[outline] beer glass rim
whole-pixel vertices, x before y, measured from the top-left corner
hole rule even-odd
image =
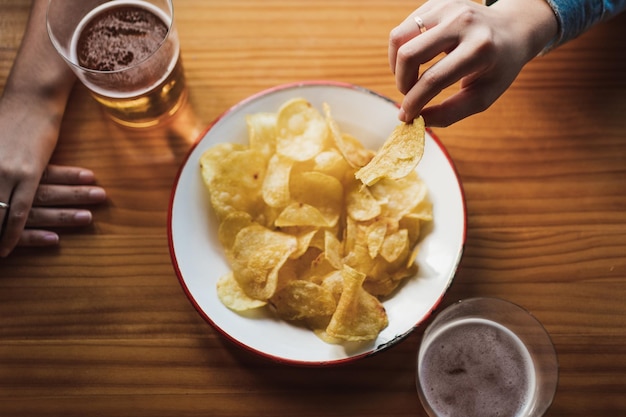
[[[169,22],[164,22],[167,27],[166,35],[155,50],[143,59],[132,64],[126,67],[113,70],[99,70],[85,67],[74,61],[65,53],[64,48],[60,43],[55,35],[54,30],[50,22],[50,10],[53,3],[65,2],[68,0],[48,0],[48,5],[46,11],[46,26],[49,39],[61,57],[72,67],[85,73],[98,74],[113,74],[125,72],[133,69],[143,64],[150,59],[160,50],[170,37],[174,29],[174,13],[173,0],[162,0],[166,3],[169,10]],[[98,6],[107,3],[118,2],[135,4],[140,3],[145,3],[154,5],[154,3],[146,0],[104,0]]]
[[[476,303],[496,303],[505,306],[511,307],[517,310],[521,313],[524,313],[541,328],[552,342],[549,333],[541,321],[538,320],[533,313],[524,307],[512,301],[496,297],[478,296],[480,297],[475,297],[460,299],[447,306],[440,312],[435,315],[433,320],[427,327],[424,333],[425,334],[443,317],[446,312],[452,311],[464,304],[466,305]]]
[[[430,405],[422,396],[422,382],[420,376],[420,361],[426,347],[425,343],[432,332],[437,330],[443,321],[444,325],[448,321],[453,322],[459,318],[480,317],[476,315],[466,315],[454,316],[453,313],[463,306],[477,305],[503,307],[522,315],[527,324],[531,324],[544,339],[541,348],[547,349],[547,353],[550,358],[547,368],[554,373],[552,381],[546,383],[545,387],[547,396],[539,408],[529,410],[534,416],[538,412],[542,414],[552,405],[559,381],[559,364],[558,357],[554,343],[549,333],[543,324],[526,308],[514,302],[496,297],[472,297],[458,300],[449,305],[439,312],[424,330],[418,350],[415,381],[422,404],[429,415],[435,415]],[[529,351],[534,351],[537,347],[527,343],[514,329],[510,329],[506,320],[502,320],[491,317],[486,319],[505,327],[519,338]],[[533,358],[534,367],[538,365]]]

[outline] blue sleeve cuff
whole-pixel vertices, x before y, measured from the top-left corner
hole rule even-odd
[[[594,25],[602,21],[607,20],[623,11],[626,7],[626,0],[546,0],[553,10],[556,16],[559,27],[559,32],[553,41],[544,49],[543,53],[555,48],[575,38],[588,30]]]

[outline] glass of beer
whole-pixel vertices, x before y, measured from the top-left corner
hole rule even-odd
[[[153,126],[172,115],[183,105],[187,95],[183,68],[181,63],[179,38],[174,24],[172,0],[49,0],[47,15],[47,28],[52,44],[112,119],[122,125],[130,127],[144,127]]]
[[[547,331],[529,312],[519,306],[504,300],[492,298],[473,298],[457,302],[441,312],[425,330],[418,354],[416,379],[419,397],[427,413],[433,417],[450,416],[475,417],[538,417],[543,415],[552,403],[558,382],[558,364],[555,350]]]

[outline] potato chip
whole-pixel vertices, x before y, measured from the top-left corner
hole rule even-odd
[[[231,271],[219,279],[217,283],[217,293],[218,297],[223,304],[230,309],[239,312],[245,311],[262,307],[266,305],[266,302],[252,298],[246,295],[234,278],[234,274]]]
[[[363,284],[363,288],[369,293],[377,297],[386,297],[396,290],[401,283],[401,280],[395,280],[391,274],[387,271],[388,267],[388,263],[381,258],[378,258],[375,268],[369,276],[366,279]]]
[[[317,208],[326,220],[327,226],[334,226],[337,222],[341,213],[343,205],[343,186],[339,180],[332,176],[320,172],[310,171],[292,175],[290,183],[290,192],[292,200]]]
[[[386,239],[385,237],[387,233],[387,222],[383,220],[379,220],[371,223],[367,227],[366,234],[368,253],[373,260],[378,254]]]
[[[279,109],[276,122],[277,136],[276,149],[279,154],[286,156],[296,161],[306,161],[314,157],[325,148],[326,141],[328,136],[327,125],[324,119],[318,111],[307,101],[300,98],[296,98],[287,102]]]
[[[385,237],[380,252],[381,255],[386,261],[391,263],[398,260],[402,255],[404,259],[408,256],[408,232],[405,228],[398,231]]]
[[[241,211],[248,212],[255,219],[259,216],[263,215],[265,211],[260,191],[264,179],[266,167],[266,160],[262,154],[253,150],[234,147],[229,153],[208,151],[204,153],[201,159],[203,178],[208,189],[211,203],[220,221],[232,212]],[[232,169],[236,165],[238,169]]]
[[[231,153],[235,151],[241,151],[247,149],[245,145],[232,143],[219,143],[206,151],[202,154],[200,160],[201,172],[204,182],[207,186],[212,183],[215,177],[221,174],[221,168],[223,159]]]
[[[344,254],[347,256],[355,247],[357,243],[358,233],[358,222],[353,219],[349,216],[346,216],[345,223],[343,232],[343,236]]]
[[[279,316],[287,320],[297,320],[314,317],[329,317],[335,312],[336,304],[334,297],[330,291],[319,285],[308,281],[298,280],[294,280],[290,282],[273,296],[270,301]]]
[[[367,277],[363,285],[364,289],[371,294],[380,297],[388,297],[398,288],[405,278],[412,277],[417,273],[417,267],[414,263],[408,264],[405,253],[393,262],[389,262],[381,256],[377,257],[367,275]]]
[[[358,241],[351,251],[347,252],[343,260],[344,266],[348,266],[364,274],[370,274],[375,264],[375,260],[370,255],[366,240],[364,238],[362,241]]]
[[[409,242],[409,246],[412,247],[416,245],[421,235],[423,218],[412,213],[409,213],[401,218],[399,222],[399,227],[407,230]]]
[[[375,339],[378,335],[388,324],[388,320],[384,307],[377,298],[364,290],[362,286],[366,275],[346,266],[342,269],[343,283],[343,289],[336,309],[326,329],[326,333],[333,338],[348,341],[363,341]]]
[[[331,136],[337,148],[346,160],[352,167],[359,168],[364,166],[374,158],[374,152],[366,149],[363,146],[357,139],[347,134],[341,132],[337,123],[333,118],[331,114],[331,110],[329,105],[324,102],[323,109]]]
[[[298,236],[304,233],[310,232],[314,234],[308,243],[310,248],[316,248],[323,252],[324,248],[324,232],[327,230],[331,231],[337,228],[335,227],[306,226],[277,226],[277,228],[283,232],[294,236]]]
[[[298,278],[304,280],[312,282],[317,284],[321,284],[325,276],[337,269],[327,260],[325,252],[320,251],[316,248],[310,248],[310,251],[302,257],[297,260],[300,261]]]
[[[299,232],[295,232],[288,233],[297,238],[297,249],[289,257],[296,259],[302,257],[310,247],[312,240],[317,233],[318,229],[314,228],[300,228]]]
[[[285,263],[279,268],[276,289],[274,294],[279,291],[283,288],[290,282],[294,280],[299,279],[301,274],[298,265],[301,258],[296,259],[291,257],[285,261]]]
[[[224,249],[228,251],[231,250],[235,242],[235,239],[239,231],[245,227],[250,226],[253,222],[250,214],[242,211],[238,211],[228,214],[225,219],[220,224],[218,228],[218,239]]]
[[[403,178],[416,168],[423,155],[425,140],[425,128],[423,118],[419,116],[410,124],[403,123],[397,126],[385,142],[381,148],[367,165],[357,171],[355,177],[363,182],[364,185],[370,186],[378,181],[382,178],[395,179]]]
[[[421,199],[415,199],[419,201],[413,208],[409,214],[419,218],[424,221],[433,221],[433,211],[432,204],[427,198],[427,192],[426,185],[420,181],[422,185],[422,193],[423,195]]]
[[[345,159],[337,149],[331,148],[332,149],[325,150],[316,155],[314,159],[314,165],[312,169],[315,171],[321,172],[332,176],[343,182],[344,178],[351,167]]]
[[[290,185],[290,175],[293,164],[293,160],[278,154],[274,154],[269,160],[265,177],[262,186],[262,196],[264,201],[268,206],[278,208],[287,206],[291,201],[290,193],[289,189]]]
[[[332,226],[321,212],[317,208],[310,205],[296,202],[294,202],[285,208],[276,219],[274,222],[275,226],[280,227],[300,226],[323,227],[328,227]]]
[[[297,250],[297,238],[283,233],[272,231],[258,224],[254,224],[240,230],[233,245],[231,257],[231,264],[235,278],[244,292],[250,297],[261,300],[266,300],[272,296],[276,290],[279,270],[292,253]]]
[[[372,194],[383,206],[383,216],[392,218],[398,221],[413,210],[426,198],[427,192],[426,186],[419,178],[415,171],[411,171],[407,176],[396,180],[382,179],[369,188]]]
[[[275,113],[262,112],[258,113],[252,114],[246,116],[246,121],[248,129],[248,137],[250,149],[260,152],[262,154],[268,159],[275,153],[276,147],[276,138],[277,134],[276,129],[276,123],[277,117]]]
[[[322,287],[330,291],[337,303],[341,296],[343,289],[343,275],[341,270],[336,270],[331,272],[324,276],[321,282]]]
[[[325,242],[324,249],[324,255],[329,264],[338,270],[342,268],[343,263],[342,258],[343,258],[342,247],[341,243],[334,233],[333,233],[325,229],[324,242]]]
[[[365,187],[361,187],[354,182],[347,191],[345,200],[347,214],[353,219],[359,221],[365,221],[373,219],[381,214],[381,202],[373,196],[369,188]]]
[[[410,268],[416,265],[415,262],[419,253],[419,247],[415,246],[407,259],[406,266],[406,268]]]
[[[349,134],[344,132],[342,135],[342,139],[341,141],[344,152],[347,152],[349,155],[348,161],[352,161],[353,165],[353,168],[358,168],[362,167],[366,165],[372,160],[375,155],[375,152],[369,149],[365,148],[361,142],[356,138]]]

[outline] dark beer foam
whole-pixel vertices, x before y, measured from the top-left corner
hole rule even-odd
[[[424,353],[419,372],[423,393],[430,403],[433,409],[443,416],[482,417],[509,417],[518,415],[530,399],[530,392],[534,377],[528,363],[530,359],[526,350],[515,337],[502,328],[476,321],[469,321],[443,332],[430,345]]]
[[[147,10],[139,7],[125,5],[108,9],[96,15],[85,27],[80,35],[77,46],[78,63],[85,68],[102,71],[113,71],[122,69],[133,65],[144,60],[154,53],[165,38],[168,30],[167,26],[159,17]]]

